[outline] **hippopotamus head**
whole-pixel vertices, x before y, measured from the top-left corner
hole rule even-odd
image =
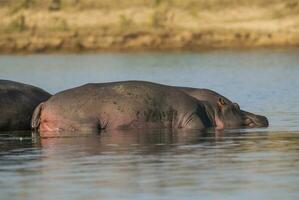
[[[238,128],[243,127],[247,128],[247,127],[251,128],[266,127],[268,126],[268,121],[266,117],[260,115],[256,115],[252,113],[247,112],[240,109],[240,106],[236,103],[230,103],[226,101],[221,98],[219,98],[216,108],[214,108],[215,116],[215,123],[216,127],[221,129],[224,128]]]

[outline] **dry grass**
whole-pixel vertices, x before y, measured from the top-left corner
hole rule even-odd
[[[59,3],[62,10],[67,9],[78,9],[82,10],[99,9],[106,9],[110,10],[115,9],[125,9],[135,7],[155,7],[163,5],[174,8],[186,9],[188,10],[193,8],[201,10],[215,10],[230,9],[236,7],[271,7],[274,5],[284,3],[288,8],[292,8],[299,1],[295,0],[287,0],[283,1],[279,0],[42,0],[44,1],[36,0],[0,0],[0,5],[8,7],[17,7],[27,9],[49,9],[54,2]]]
[[[119,49],[128,49],[137,47],[143,49],[152,48],[156,49],[199,48],[206,46],[217,47],[242,46],[246,47],[280,45],[294,46],[298,45],[299,21],[299,2],[294,0],[167,0],[44,0],[0,0],[0,24],[2,28],[0,32],[0,50],[6,48],[5,43],[11,42],[6,38],[23,37],[21,41],[26,40],[31,44],[23,48],[27,49],[32,43],[33,38],[39,37],[39,43],[46,43],[54,40],[58,47],[71,46],[88,49],[107,49],[115,47]],[[60,39],[64,42],[56,42]]]

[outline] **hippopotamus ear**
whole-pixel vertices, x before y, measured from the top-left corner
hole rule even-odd
[[[235,103],[233,103],[234,107],[238,110],[240,110],[240,108],[239,104]]]
[[[40,116],[42,109],[44,103],[43,102],[39,104],[35,109],[32,116],[31,121],[31,128],[34,130],[38,129],[38,128],[40,124]]]

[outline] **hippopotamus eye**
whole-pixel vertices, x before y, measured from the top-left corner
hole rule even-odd
[[[226,105],[226,102],[221,98],[219,98],[218,103],[221,107],[222,106]]]
[[[226,106],[227,105],[225,101],[221,98],[220,97],[217,103],[218,106],[220,110],[223,110]]]

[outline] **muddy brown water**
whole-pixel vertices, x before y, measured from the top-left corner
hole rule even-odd
[[[201,53],[161,53],[58,55],[32,55],[20,56],[4,55],[0,56],[0,78],[14,80],[32,84],[43,88],[52,93],[89,82],[101,82],[125,80],[145,80],[174,85],[210,88],[239,103],[243,109],[268,116],[271,127],[260,129],[244,129],[217,131],[213,130],[187,132],[159,130],[114,131],[102,133],[101,135],[89,134],[79,137],[70,133],[66,137],[41,139],[35,134],[27,133],[2,133],[0,137],[0,199],[118,199],[272,199],[298,199],[299,170],[299,49],[285,49],[271,50],[230,51],[216,51]]]

